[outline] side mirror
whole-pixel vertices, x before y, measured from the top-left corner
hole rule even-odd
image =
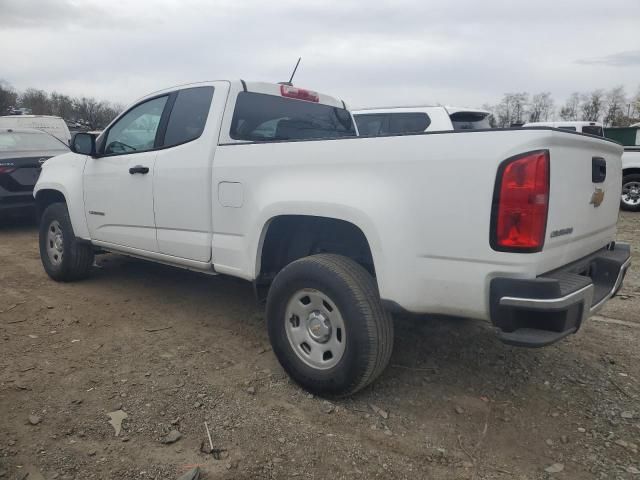
[[[74,137],[72,141],[71,150],[76,153],[85,155],[96,156],[96,148],[95,135],[88,133],[77,133]]]

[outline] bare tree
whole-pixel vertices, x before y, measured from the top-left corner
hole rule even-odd
[[[554,102],[550,92],[544,92],[533,95],[529,109],[529,122],[547,121],[552,114],[554,109]]]
[[[636,123],[640,121],[640,86],[635,96],[630,100],[630,104],[628,108],[628,115],[631,123]]]
[[[5,115],[3,114],[9,113],[10,108],[16,106],[18,101],[18,95],[16,91],[8,84],[0,79],[0,115]]]
[[[604,91],[601,89],[592,91],[591,93],[582,96],[581,111],[583,120],[590,121],[600,121],[603,114],[604,104]]]
[[[68,121],[73,119],[75,113],[74,108],[74,102],[72,98],[66,95],[54,92],[50,96],[50,114],[60,117]]]
[[[98,121],[101,107],[99,102],[93,98],[82,97],[79,99],[75,99],[75,109],[78,119],[86,123],[90,129],[94,129],[98,128]]]
[[[482,105],[482,109],[490,112],[488,119],[491,128],[495,128],[497,127],[497,123],[494,112],[495,112],[496,108],[496,107],[486,103]]]
[[[581,98],[580,94],[578,92],[574,92],[569,97],[564,105],[560,110],[559,115],[562,120],[569,121],[576,121],[579,119],[579,115]]]
[[[113,104],[106,102],[101,102],[100,106],[96,120],[96,124],[94,128],[102,129],[106,127],[118,114],[124,110],[123,106],[119,104]]]
[[[75,100],[76,119],[87,124],[90,129],[101,129],[107,126],[124,108],[120,105],[115,105],[105,102],[98,101],[93,98],[83,97]]]
[[[505,94],[500,104],[496,108],[496,119],[498,127],[508,127],[514,124],[519,124],[523,122],[529,98],[529,94],[525,92],[519,93],[509,93]]]
[[[35,115],[45,115],[50,113],[51,109],[48,95],[46,91],[32,88],[28,88],[24,93],[19,96],[19,103],[21,107],[28,108]]]
[[[613,88],[607,92],[605,102],[604,124],[608,126],[621,126],[628,125],[626,93],[623,86],[619,86]]]

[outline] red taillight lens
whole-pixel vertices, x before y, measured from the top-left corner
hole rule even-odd
[[[498,177],[494,194],[494,202],[492,224],[492,246],[495,250],[523,252],[534,252],[542,250],[546,229],[549,198],[549,173],[550,167],[549,152],[545,150],[528,153],[508,160],[502,164],[498,172]]]
[[[7,174],[12,172],[16,170],[16,168],[14,167],[8,167],[0,166],[0,174]]]
[[[313,102],[319,102],[319,96],[317,92],[302,89],[287,85],[280,85],[281,96],[291,98]]]

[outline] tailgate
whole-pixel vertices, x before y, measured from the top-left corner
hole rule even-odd
[[[560,132],[553,132],[550,150],[550,189],[548,218],[545,244],[542,257],[541,273],[586,256],[601,248],[614,239],[618,214],[621,189],[621,162],[622,148],[617,144],[586,136]]]

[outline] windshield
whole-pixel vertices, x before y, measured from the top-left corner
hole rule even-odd
[[[6,131],[0,133],[0,151],[39,151],[54,150],[67,151],[68,149],[63,143],[50,135],[42,132],[12,132]]]
[[[452,113],[450,116],[454,130],[465,130],[486,129],[490,129],[491,127],[489,120],[489,114],[484,112],[463,112]]]
[[[299,100],[282,98],[277,96],[247,92],[241,92],[238,96],[231,125],[230,134],[231,138],[239,140],[258,141],[287,140],[297,140],[357,136],[350,113],[347,110],[322,104]]]

